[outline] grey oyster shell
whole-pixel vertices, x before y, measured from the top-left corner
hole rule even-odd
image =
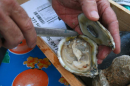
[[[93,86],[127,86],[130,82],[130,56],[126,55],[121,55],[123,56],[120,56],[114,59],[110,67],[104,70],[102,70],[96,78],[94,78],[93,82]],[[109,83],[107,84],[103,84],[104,82]],[[102,80],[103,79],[105,80]]]
[[[105,74],[104,76],[104,71],[100,70],[102,71],[99,71],[99,75],[94,78],[92,84],[94,86],[109,86],[109,84],[107,80]]]
[[[108,30],[102,25],[101,24],[99,21],[94,22],[96,21],[92,21],[88,19],[87,18],[83,13],[78,16],[79,24],[80,27],[83,34],[87,36],[91,39],[96,43],[99,45],[103,45],[111,47],[114,51],[115,48],[115,43],[113,39],[113,38]]]

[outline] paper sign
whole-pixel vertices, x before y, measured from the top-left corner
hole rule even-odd
[[[34,26],[41,27],[48,27],[52,28],[51,27],[53,28],[66,29],[65,23],[61,20],[59,20],[58,16],[52,7],[51,2],[51,0],[32,0],[30,1],[29,1],[21,5],[27,13],[32,20],[32,21],[34,25]],[[57,46],[59,42],[63,37],[41,37],[52,49],[53,51],[54,49],[55,53],[57,52],[58,48]]]

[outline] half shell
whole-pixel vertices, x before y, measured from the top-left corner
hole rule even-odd
[[[79,37],[68,37],[60,41],[58,48],[59,48],[58,51],[58,57],[60,62],[63,67],[69,71],[78,75],[89,77],[93,77],[93,76],[98,74],[97,67],[97,61],[96,57],[97,51],[97,44],[91,40],[87,37],[82,35],[77,36]]]
[[[111,47],[114,51],[115,48],[115,43],[113,39],[113,38],[108,30],[102,25],[100,25],[102,24],[98,21],[95,22],[88,19],[87,18],[83,13],[78,16],[78,17],[80,29],[81,29],[82,33],[91,39],[96,43],[99,45],[103,45]]]

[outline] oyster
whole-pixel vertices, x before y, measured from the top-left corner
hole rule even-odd
[[[123,55],[121,56],[120,56],[114,59],[111,65],[111,66],[106,69],[100,71],[99,75],[95,78],[94,79],[92,83],[93,83],[93,86],[127,86],[130,82],[130,56],[128,55]]]
[[[99,73],[99,75],[95,77],[94,78],[92,82],[92,86],[110,86],[105,75],[104,74],[105,71],[100,70]]]
[[[63,67],[69,71],[78,75],[87,76],[87,77],[91,77],[98,74],[97,67],[97,61],[95,57],[96,57],[97,51],[97,44],[85,36],[81,35],[80,35],[76,37],[68,37],[60,41],[59,46],[58,53],[58,57],[60,62]],[[91,71],[94,73],[89,72]]]
[[[58,46],[58,58],[62,66],[69,71],[78,75],[89,77],[93,77],[98,74],[97,63],[96,55],[98,51],[97,52],[98,45],[105,45],[111,47],[113,49],[115,48],[115,44],[111,35],[107,29],[106,29],[98,22],[94,22],[87,19],[84,15],[85,14],[80,14],[78,17],[80,28],[83,33],[83,35],[80,35],[76,37],[67,37],[61,40]]]

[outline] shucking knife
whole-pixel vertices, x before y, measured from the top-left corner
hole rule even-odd
[[[35,29],[38,37],[39,36],[44,36],[57,37],[66,37],[77,36],[78,34],[76,31],[64,29],[52,28],[48,28],[44,27],[44,28],[35,27]],[[6,48],[0,48],[0,65],[2,61],[7,50]],[[1,36],[0,34],[0,38],[3,38],[2,34]]]
[[[43,27],[44,28],[40,27],[42,28],[36,27],[35,28],[37,35],[38,36],[44,36],[57,37],[66,37],[77,36],[78,34],[76,31],[64,29],[53,28],[49,28]]]
[[[64,29],[55,28],[41,27],[34,27],[36,31],[38,37],[39,36],[44,36],[57,37],[66,37],[77,36],[78,34],[76,31]],[[0,38],[4,38],[3,37],[0,33]]]

